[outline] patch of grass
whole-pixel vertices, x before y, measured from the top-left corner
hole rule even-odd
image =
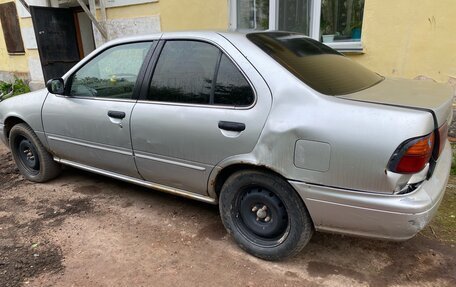
[[[451,171],[451,175],[456,175],[456,156],[455,158],[456,150],[456,144],[451,144],[452,150],[452,162]]]
[[[456,176],[451,174],[444,197],[436,215],[429,225],[420,233],[426,237],[435,238],[441,241],[450,243],[455,245],[456,241]]]
[[[450,243],[455,245],[456,241],[456,156],[456,143],[451,143],[452,151],[452,163],[451,172],[445,195],[443,199],[436,215],[429,225],[425,229],[421,231],[421,234],[427,237],[431,238],[435,238],[441,241]]]

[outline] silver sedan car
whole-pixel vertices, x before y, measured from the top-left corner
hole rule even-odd
[[[433,82],[385,78],[363,67],[330,48],[303,35],[288,32],[230,33],[202,32],[178,32],[115,40],[100,47],[76,65],[61,78],[49,80],[47,89],[8,99],[0,103],[0,138],[11,150],[16,164],[25,178],[35,182],[45,182],[57,176],[63,164],[159,190],[218,205],[223,224],[241,248],[258,257],[269,260],[276,260],[296,254],[307,244],[315,230],[394,240],[410,239],[432,219],[443,197],[451,163],[451,149],[447,139],[447,129],[451,119],[452,89]]]

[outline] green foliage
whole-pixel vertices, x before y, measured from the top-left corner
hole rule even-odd
[[[0,94],[6,94],[10,92],[12,87],[12,84],[2,81],[0,81]]]
[[[15,80],[13,84],[13,96],[14,96],[30,92],[31,91],[29,86],[21,79],[15,78]]]
[[[14,82],[8,83],[9,82],[0,81],[0,90],[1,100],[2,100],[18,95],[30,92],[30,89],[28,85],[23,80],[16,77],[15,76]]]

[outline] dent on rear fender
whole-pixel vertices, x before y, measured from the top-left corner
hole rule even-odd
[[[404,186],[411,179],[412,175],[395,174],[387,171],[386,167],[391,156],[396,149],[404,140],[426,133],[433,128],[433,120],[431,115],[425,112],[371,104],[338,99],[333,99],[320,103],[316,101],[299,101],[300,97],[289,97],[287,101],[292,102],[282,103],[275,99],[273,108],[259,139],[255,147],[251,153],[232,157],[218,164],[222,168],[232,164],[245,163],[266,167],[280,174],[287,179],[322,185],[354,190],[391,194]],[[304,141],[304,151],[295,148],[298,141]],[[316,153],[320,156],[306,159],[307,147],[310,154]]]

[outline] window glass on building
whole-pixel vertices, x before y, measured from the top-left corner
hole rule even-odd
[[[278,21],[278,29],[284,31],[289,31],[302,33],[309,36],[310,28],[310,20],[311,4],[311,0],[279,0]]]
[[[269,0],[237,0],[237,28],[240,30],[265,30],[269,28]]]
[[[93,97],[123,99],[131,99],[133,91],[140,69],[151,46],[152,42],[140,42],[142,43],[123,44],[106,50],[86,64],[73,75],[70,94],[77,97]]]
[[[321,9],[320,32],[324,42],[341,41],[360,41],[364,7],[364,0],[321,0]]]
[[[195,41],[168,41],[163,48],[156,66],[152,79],[149,93],[148,100],[155,101],[201,104],[209,104],[213,80],[217,63],[220,53],[219,49],[212,45],[207,43]]]
[[[214,104],[218,105],[241,106],[248,106],[252,104],[254,100],[254,94],[252,89],[243,75],[235,65],[223,54],[220,62],[214,94]]]
[[[364,0],[236,0],[232,6],[233,12],[232,25],[238,30],[276,30],[298,32],[310,36],[315,39],[324,42],[333,47],[340,47],[341,42],[345,48],[352,46],[360,49],[360,44],[364,7]]]

